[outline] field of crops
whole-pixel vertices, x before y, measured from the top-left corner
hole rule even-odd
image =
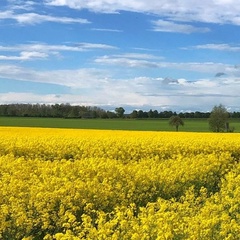
[[[0,239],[49,240],[105,239],[148,240],[162,239],[169,240],[190,239],[195,240],[224,239],[233,240],[240,238],[240,134],[236,133],[228,134],[172,132],[155,132],[100,130],[82,130],[35,128],[16,128],[0,127]]]
[[[57,128],[83,129],[93,129],[116,130],[123,130],[146,131],[176,131],[175,127],[169,125],[169,119],[105,119],[75,119],[53,118],[45,118],[41,117],[37,118],[27,117],[0,117],[0,126],[29,127]],[[179,131],[190,132],[210,132],[208,121],[208,119],[201,118],[203,119],[188,118],[190,119],[184,119],[184,126],[180,126]],[[234,132],[240,132],[240,119],[233,119],[229,119],[230,127],[234,127]]]

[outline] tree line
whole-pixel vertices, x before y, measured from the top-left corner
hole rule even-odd
[[[109,112],[97,107],[83,106],[73,106],[69,104],[54,104],[50,105],[44,104],[4,104],[0,105],[0,116],[19,117],[42,117],[65,118],[111,118],[115,116],[117,114],[110,112]]]
[[[230,115],[226,108],[221,104],[213,107],[213,108],[208,119],[209,127],[211,131],[216,132],[234,132],[235,128],[234,126],[230,126],[229,121]],[[169,123],[170,125],[175,127],[176,129],[177,132],[179,128],[179,126],[184,126],[184,122],[182,118],[178,115],[174,115],[169,118]]]
[[[0,107],[0,116],[19,117],[42,117],[65,118],[121,118],[144,119],[152,119],[163,118],[168,119],[172,117],[177,115],[181,118],[209,118],[211,113],[212,112],[202,112],[198,111],[192,112],[182,112],[178,113],[171,111],[162,111],[154,110],[150,109],[149,111],[138,110],[134,110],[130,113],[126,114],[124,107],[119,107],[115,108],[115,111],[107,111],[101,108],[94,106],[75,106],[68,104],[54,104],[50,105],[44,104],[2,104]],[[232,112],[227,114],[232,118],[240,118],[240,112]]]

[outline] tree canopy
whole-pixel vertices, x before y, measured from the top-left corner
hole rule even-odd
[[[175,126],[176,127],[176,131],[178,131],[180,125],[183,126],[184,124],[183,120],[179,117],[181,116],[176,115],[172,115],[174,116],[171,116],[169,120],[169,124],[172,126]]]
[[[227,129],[225,128],[229,125],[227,124],[228,122],[229,114],[226,108],[221,104],[217,106],[214,106],[211,112],[209,119],[209,125],[210,129],[214,132],[223,132]]]
[[[119,108],[115,108],[115,111],[117,115],[117,117],[121,118],[125,117],[124,116],[125,109],[122,107],[117,107]]]

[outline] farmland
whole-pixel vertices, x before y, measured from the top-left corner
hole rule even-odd
[[[238,239],[240,232],[240,200],[240,133],[209,133],[144,131],[97,130],[46,128],[0,127],[0,208],[0,239],[119,239]]]
[[[147,120],[145,119],[141,120],[127,119],[75,119],[53,118],[38,118],[16,117],[0,117],[0,126],[6,126],[29,127],[59,128],[87,129],[95,129],[118,130],[125,130],[148,131],[175,131],[175,129],[168,124],[168,119]],[[185,124],[184,126],[179,128],[180,131],[191,132],[209,132],[208,119],[183,119]],[[230,125],[235,127],[235,132],[240,132],[240,119],[230,119]]]

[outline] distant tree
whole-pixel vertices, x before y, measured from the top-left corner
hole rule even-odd
[[[181,112],[178,114],[180,118],[185,118],[185,116],[183,112]]]
[[[236,112],[234,111],[231,115],[232,118],[240,118],[240,112]]]
[[[79,110],[77,106],[73,106],[70,111],[68,115],[68,118],[78,118],[79,116]]]
[[[152,109],[151,108],[148,112],[148,116],[149,118],[153,118],[154,114]]]
[[[143,111],[143,118],[149,118],[148,113],[149,112]]]
[[[194,118],[194,112],[185,112],[184,114],[185,118]]]
[[[143,110],[139,110],[138,113],[138,118],[143,118],[144,117],[144,113]]]
[[[137,118],[138,117],[138,113],[137,110],[132,110],[134,111],[130,114],[130,118]]]
[[[124,113],[125,111],[123,107],[117,107],[119,108],[115,108],[115,110],[117,117],[122,118],[124,117]]]
[[[175,126],[176,127],[176,131],[178,131],[180,125],[183,126],[184,124],[183,120],[177,115],[172,115],[174,116],[171,116],[169,120],[169,123],[171,126]]]
[[[162,111],[164,112],[160,112],[159,115],[160,118],[169,118],[175,114],[171,111]]]
[[[108,118],[116,118],[116,113],[115,113],[111,111],[107,111],[107,114]]]
[[[99,117],[103,119],[105,119],[109,118],[107,112],[103,111],[104,112],[99,113]]]
[[[153,112],[153,116],[154,118],[158,118],[159,116],[159,114],[157,110],[154,110]]]
[[[194,113],[194,118],[201,118],[202,116],[201,112],[197,111],[195,112]]]
[[[209,119],[209,125],[210,129],[214,132],[225,132],[223,131],[227,128],[225,127],[230,125],[226,124],[228,123],[229,113],[228,113],[226,108],[221,104],[217,106],[214,106],[211,112]]]

